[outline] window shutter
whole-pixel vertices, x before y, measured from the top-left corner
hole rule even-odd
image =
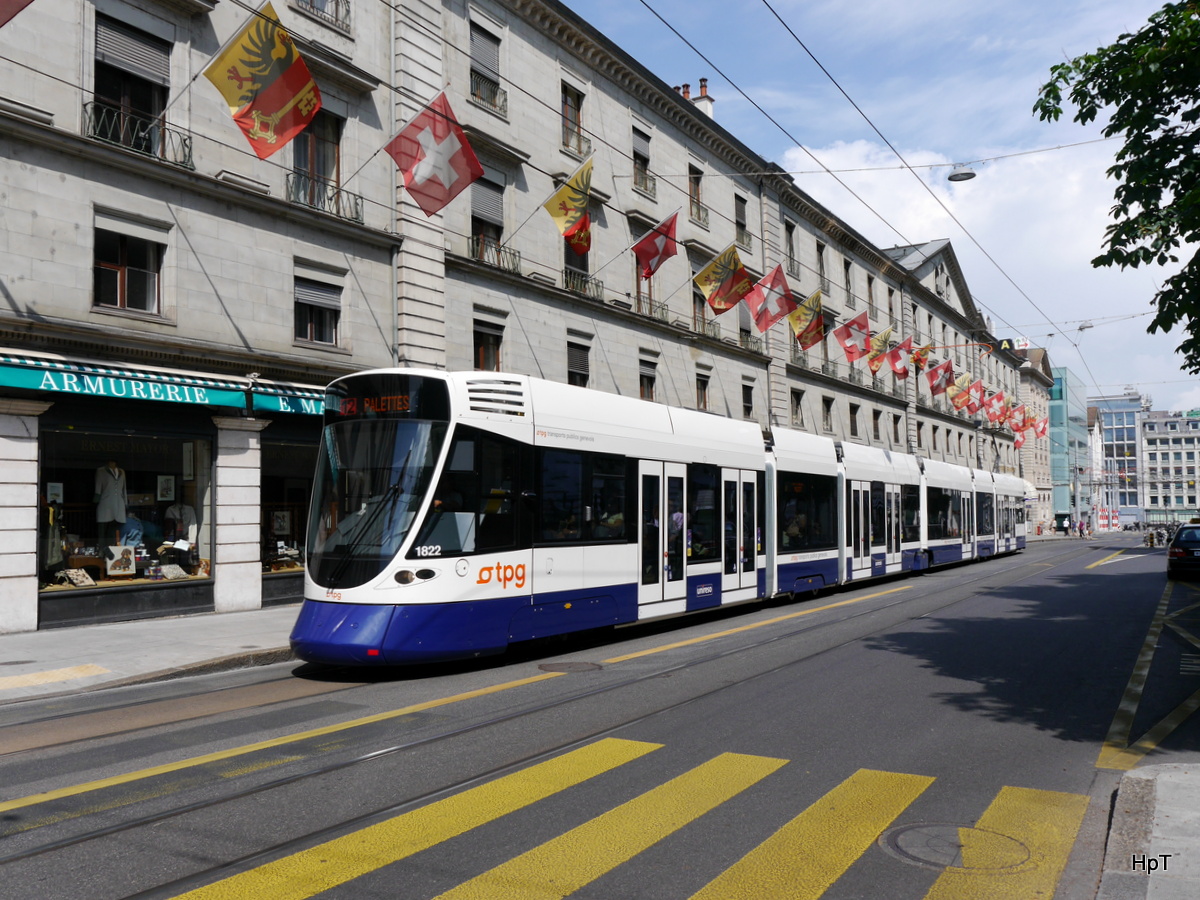
[[[321,283],[300,278],[296,278],[294,283],[295,301],[324,308],[341,310],[341,288],[336,286]]]
[[[650,137],[637,129],[635,127],[632,131],[632,148],[633,154],[648,160],[650,157]]]
[[[111,19],[97,15],[96,24],[96,58],[107,64],[166,87],[170,87],[170,44]]]
[[[479,179],[472,184],[472,216],[502,227],[504,223],[503,208],[503,188],[485,179]]]
[[[499,77],[499,56],[500,40],[478,26],[472,23],[470,30],[470,55],[472,67],[498,81]]]
[[[572,343],[568,343],[568,371],[586,375],[589,374],[589,347],[582,345]]]

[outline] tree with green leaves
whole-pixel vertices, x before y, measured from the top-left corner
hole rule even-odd
[[[1095,120],[1103,108],[1111,116],[1103,132],[1106,137],[1122,137],[1124,142],[1107,174],[1116,181],[1111,225],[1106,229],[1105,252],[1091,261],[1094,267],[1164,265],[1180,262],[1181,253],[1200,246],[1200,83],[1200,2],[1190,0],[1166,5],[1136,34],[1122,34],[1115,43],[1051,68],[1051,80],[1042,87],[1033,111],[1043,120],[1058,120],[1063,111],[1063,92],[1077,111],[1073,119],[1083,125]],[[1180,323],[1187,336],[1179,346],[1185,371],[1200,373],[1200,250],[1196,250],[1179,272],[1167,279],[1151,302],[1157,309],[1148,332],[1169,332]]]

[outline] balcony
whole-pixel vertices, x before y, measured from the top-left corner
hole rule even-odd
[[[825,375],[834,378],[838,378],[838,363],[830,361],[824,361],[821,366],[821,372]]]
[[[583,272],[570,268],[563,268],[563,285],[566,290],[586,296],[593,300],[603,301],[604,287],[603,282]]]
[[[350,0],[295,0],[298,8],[319,19],[344,31],[350,31]]]
[[[562,135],[562,148],[581,158],[585,158],[592,153],[592,144],[590,138],[582,134],[578,124],[564,120]]]
[[[499,86],[498,82],[484,74],[472,70],[470,74],[470,99],[475,103],[507,119],[508,109],[507,92]]]
[[[759,354],[763,354],[763,339],[759,337],[746,332],[739,332],[739,345],[743,348]]]
[[[793,258],[788,258],[786,261],[786,272],[789,278],[801,279],[801,267],[799,261]]]
[[[791,343],[790,356],[790,362],[795,365],[806,367],[809,365],[808,356],[807,352],[801,349],[798,343],[794,341]]]
[[[123,147],[136,153],[191,170],[195,169],[192,153],[192,136],[187,132],[165,126],[159,118],[146,118],[123,111],[110,105],[97,102],[87,102],[83,108],[87,136],[99,141]]]
[[[645,297],[637,297],[636,310],[639,314],[664,322],[669,322],[669,312],[668,305],[663,302],[657,302]]]
[[[857,385],[864,385],[865,381],[864,374],[862,370],[851,367],[848,370],[848,382]]]
[[[693,198],[689,204],[689,217],[691,221],[707,229],[709,226],[710,213],[708,208],[698,200]]]
[[[720,340],[721,334],[721,328],[720,323],[714,320],[708,320],[694,317],[693,322],[693,330],[697,333],[704,335],[715,340]]]
[[[472,258],[486,264],[514,274],[521,274],[521,252],[504,247],[494,238],[484,235],[477,235],[469,238],[468,244],[469,254]]]
[[[656,178],[648,173],[644,168],[635,167],[633,175],[633,188],[646,195],[651,198],[656,198]]]
[[[343,190],[330,181],[316,176],[295,172],[287,174],[286,189],[288,198],[291,202],[313,208],[359,224],[363,224],[363,197]]]
[[[738,246],[748,251],[752,249],[753,239],[752,234],[748,231],[744,225],[739,224],[736,226],[735,239]]]

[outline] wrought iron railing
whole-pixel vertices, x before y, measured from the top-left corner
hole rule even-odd
[[[589,137],[584,135],[577,124],[564,119],[562,134],[562,144],[563,148],[580,157],[588,157],[592,151],[592,143]]]
[[[476,235],[469,238],[469,253],[472,258],[484,263],[512,273],[521,274],[521,252],[503,246],[495,238],[484,235]]]
[[[669,312],[668,305],[664,302],[658,302],[645,297],[637,297],[636,311],[640,314],[665,322],[669,322]]]
[[[656,178],[644,169],[635,167],[633,177],[633,184],[634,188],[646,194],[652,198],[656,197]]]
[[[838,375],[838,366],[837,362],[827,361],[822,363],[821,370],[824,375],[836,378]]]
[[[710,213],[708,208],[698,200],[692,198],[689,205],[689,216],[691,220],[706,228],[709,226]]]
[[[473,69],[470,74],[470,83],[471,99],[476,103],[507,118],[508,108],[507,92],[493,79]]]
[[[799,261],[793,258],[788,258],[786,261],[786,272],[789,277],[798,279],[801,278],[801,267]]]
[[[318,18],[343,30],[350,30],[350,13],[351,9],[349,0],[296,0],[297,6]]]
[[[161,119],[144,117],[127,112],[108,104],[93,101],[84,104],[83,110],[87,135],[96,140],[123,147],[137,153],[158,159],[189,170],[194,170],[192,151],[192,136],[187,132],[164,125]]]
[[[865,380],[864,378],[864,374],[861,370],[850,367],[848,370],[848,382],[857,385],[863,385]]]
[[[748,250],[752,249],[753,240],[752,235],[743,225],[736,225],[735,239],[737,244],[744,249]]]
[[[793,364],[807,367],[808,363],[808,356],[807,352],[801,349],[798,343],[794,341],[791,343],[790,358],[790,362]]]
[[[603,282],[583,272],[569,268],[563,268],[563,282],[564,288],[570,291],[584,295],[591,299],[599,301],[603,300],[604,286]]]
[[[742,331],[739,335],[739,345],[743,348],[759,354],[763,354],[763,340],[759,337]]]
[[[329,213],[341,218],[361,224],[364,220],[363,215],[363,197],[344,190],[329,180],[315,176],[297,172],[290,172],[287,177],[286,185],[287,195],[290,201]]]
[[[709,320],[699,317],[693,317],[693,330],[697,333],[704,335],[715,340],[719,340],[721,336],[721,328],[720,323],[714,320]]]

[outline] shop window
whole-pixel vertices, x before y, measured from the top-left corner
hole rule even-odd
[[[41,443],[39,565],[41,588],[48,593],[95,587],[129,587],[158,580],[185,582],[210,576],[212,552],[212,522],[211,441],[204,437],[157,437],[149,438],[99,433],[80,428],[44,431]]]
[[[159,277],[165,246],[146,239],[99,228],[94,232],[94,306],[158,314],[160,309]]]
[[[295,297],[294,301],[295,339],[299,341],[334,345],[338,345],[341,307],[341,287],[296,277],[294,284]]]

